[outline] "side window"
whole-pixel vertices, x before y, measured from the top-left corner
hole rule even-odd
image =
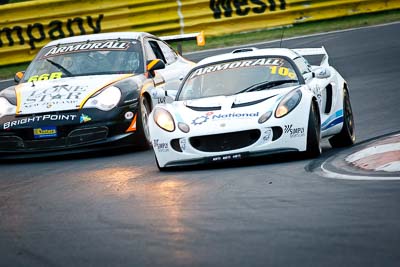
[[[153,51],[153,50],[148,41],[146,41],[148,40],[144,41],[144,47],[146,55],[146,60],[152,60],[157,58],[154,52]]]
[[[164,61],[164,63],[167,63],[161,49],[160,48],[157,42],[158,41],[153,40],[149,40],[149,43],[153,52],[157,59],[160,59]]]
[[[166,64],[170,64],[176,61],[177,59],[177,55],[175,51],[168,46],[168,45],[161,41],[159,41],[158,44],[161,49],[166,60]]]
[[[300,71],[302,75],[311,71],[309,67],[309,65],[305,59],[301,57],[297,57],[299,58],[294,59],[295,64],[296,64]]]

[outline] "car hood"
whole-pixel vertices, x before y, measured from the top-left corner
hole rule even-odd
[[[233,95],[227,96],[218,96],[198,99],[185,101],[183,105],[190,107],[201,107],[205,108],[210,107],[210,108],[215,107],[219,107],[222,109],[228,109],[238,105],[246,106],[250,106],[260,102],[264,101],[269,98],[279,95],[284,94],[289,91],[294,87],[289,88],[274,90],[262,91],[254,92],[250,92]]]
[[[179,101],[173,102],[171,111],[175,116],[178,122],[184,122],[196,127],[200,130],[200,128],[209,129],[224,122],[225,124],[227,122],[231,125],[238,125],[238,123],[230,123],[234,121],[240,121],[240,123],[246,123],[249,121],[253,121],[257,122],[260,116],[269,111],[273,111],[280,99],[297,86],[283,89],[270,90],[255,92],[251,92],[228,96],[220,96],[184,101]]]
[[[116,82],[131,76],[133,74],[119,74],[117,75],[103,75],[89,76],[71,77],[51,80],[30,82],[23,83],[16,86],[17,107],[16,114],[18,115],[29,114],[34,114],[50,112],[81,109],[87,100],[97,92],[102,89]]]

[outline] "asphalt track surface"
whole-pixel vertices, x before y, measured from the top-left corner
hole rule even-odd
[[[294,156],[264,158],[256,162],[175,172],[159,173],[151,150],[126,153],[102,153],[95,155],[83,155],[30,161],[6,162],[0,163],[0,266],[297,266],[400,266],[400,181],[352,181],[324,178],[317,173],[308,171],[314,162]],[[325,46],[330,55],[330,61],[348,80],[359,142],[400,130],[400,63],[400,24],[388,25],[283,41],[283,46],[294,48]],[[324,154],[319,161],[344,150],[332,149],[324,142]],[[189,56],[195,60],[220,51],[209,51]],[[265,47],[276,47],[278,43],[268,43]]]

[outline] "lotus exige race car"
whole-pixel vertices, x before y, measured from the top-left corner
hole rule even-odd
[[[282,152],[303,151],[310,157],[318,157],[321,152],[320,139],[328,136],[331,146],[336,147],[352,145],[355,141],[354,123],[347,83],[337,71],[328,64],[328,55],[324,48],[292,49],[275,48],[269,49],[260,49],[250,48],[235,51],[231,53],[207,58],[199,62],[197,66],[190,71],[184,80],[173,102],[157,105],[150,115],[149,129],[157,164],[160,170],[170,167],[233,160]],[[319,66],[311,66],[304,57],[318,55],[323,58]],[[157,97],[164,97],[166,93],[157,89]]]
[[[25,72],[17,73],[15,80],[19,84],[0,91],[0,157],[12,154],[33,154],[39,152],[65,151],[64,149],[97,147],[101,144],[116,146],[125,145],[135,145],[146,148],[150,143],[147,125],[148,115],[155,104],[165,99],[152,99],[152,91],[159,86],[168,90],[178,89],[182,78],[194,64],[184,59],[159,38],[146,33],[120,32],[78,36],[53,41],[42,48]]]

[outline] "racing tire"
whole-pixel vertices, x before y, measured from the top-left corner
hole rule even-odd
[[[320,156],[322,151],[320,143],[321,135],[321,130],[320,132],[321,127],[319,114],[318,111],[318,107],[316,103],[312,102],[310,108],[308,124],[307,133],[307,146],[306,151],[305,153],[307,158],[316,158]]]
[[[343,125],[342,129],[339,134],[338,134],[334,136],[329,139],[329,142],[333,148],[338,148],[343,147],[350,146],[354,144],[356,139],[355,132],[354,118],[350,102],[350,98],[347,89],[344,89],[343,100]]]
[[[150,147],[151,142],[148,124],[149,117],[151,110],[150,104],[147,98],[145,97],[141,97],[139,102],[138,117],[138,134],[136,142],[136,144],[139,148],[144,149],[149,149]]]

